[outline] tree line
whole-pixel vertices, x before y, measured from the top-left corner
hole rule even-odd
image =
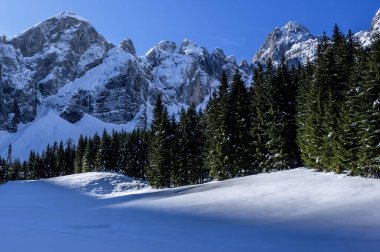
[[[91,137],[81,136],[76,144],[69,140],[64,144],[60,142],[47,147],[41,154],[32,151],[28,160],[23,162],[12,160],[12,149],[10,145],[6,159],[0,159],[0,182],[16,179],[36,179],[92,171],[116,171],[137,179],[147,179],[153,187],[160,188],[200,183],[213,179],[220,180],[260,173],[293,168],[303,165],[322,171],[347,172],[348,174],[372,177],[380,177],[380,39],[376,39],[370,47],[361,47],[350,31],[344,35],[336,25],[330,39],[325,33],[319,44],[316,60],[303,65],[289,66],[285,59],[275,66],[270,59],[264,66],[260,65],[255,67],[251,86],[247,87],[242,80],[238,70],[229,81],[227,73],[222,74],[219,88],[212,94],[205,110],[197,112],[194,104],[180,111],[178,116],[170,116],[159,94],[153,112],[153,119],[149,130],[137,129],[131,132],[104,132]]]

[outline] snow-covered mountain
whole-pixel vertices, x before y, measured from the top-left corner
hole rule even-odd
[[[318,39],[310,33],[308,29],[301,24],[291,21],[281,28],[276,27],[268,36],[264,43],[256,53],[252,61],[255,64],[259,63],[265,65],[268,59],[272,59],[274,64],[278,64],[283,56],[292,64],[296,64],[299,62],[304,63],[308,60],[313,60],[316,53],[318,43]]]
[[[85,19],[71,12],[64,12],[35,25],[11,39],[0,37],[0,155],[5,155],[8,144],[13,143],[15,156],[25,158],[33,145],[37,150],[54,141],[65,140],[70,137],[76,140],[80,134],[91,134],[104,128],[118,130],[122,128],[128,130],[138,127],[146,127],[150,121],[153,104],[158,94],[162,95],[163,100],[171,114],[177,113],[182,106],[188,106],[192,101],[199,107],[205,107],[212,92],[218,86],[221,73],[225,71],[231,76],[237,69],[245,81],[248,85],[252,77],[254,64],[265,63],[268,58],[272,58],[274,63],[278,63],[283,55],[293,64],[303,63],[315,57],[318,39],[299,23],[290,22],[281,28],[277,28],[270,34],[261,48],[255,55],[251,65],[245,60],[238,64],[233,56],[226,56],[223,50],[218,48],[211,52],[188,39],[178,44],[170,41],[161,41],[143,56],[138,56],[132,40],[127,39],[116,45],[110,43]],[[367,46],[380,29],[380,10],[373,19],[370,31],[363,31],[354,35]],[[45,137],[43,141],[35,139],[42,131]],[[87,130],[83,125],[91,125],[91,130]],[[67,125],[66,130],[61,131],[62,125]],[[36,125],[39,125],[40,132],[36,133]],[[43,121],[52,123],[42,125]],[[42,144],[36,146],[36,141]]]
[[[279,63],[282,57],[285,57],[289,63],[297,65],[299,63],[304,64],[308,61],[314,60],[316,55],[319,40],[319,36],[316,36],[310,33],[310,31],[301,24],[292,21],[280,28],[276,27],[268,36],[260,49],[256,53],[252,60],[252,64],[265,64],[270,57],[275,65]],[[369,46],[372,42],[375,36],[380,35],[380,10],[379,8],[372,21],[370,30],[359,31],[354,36],[362,45]]]
[[[0,130],[15,132],[19,123],[27,123],[33,121],[38,115],[39,108],[46,107],[56,109],[63,118],[72,123],[79,121],[86,113],[106,122],[118,124],[126,123],[134,119],[143,125],[149,113],[150,105],[159,92],[163,94],[165,103],[175,111],[193,101],[197,105],[201,104],[210,93],[223,69],[232,74],[239,67],[233,57],[226,57],[221,49],[217,49],[211,53],[187,39],[179,45],[169,41],[162,41],[141,57],[137,57],[133,43],[130,39],[123,41],[117,46],[107,42],[87,20],[71,12],[64,12],[30,28],[10,40],[0,41],[0,87],[0,98],[2,102],[0,109]],[[250,80],[251,68],[244,65],[241,71],[246,80]]]
[[[366,30],[358,32],[354,35],[359,42],[364,46],[370,46],[373,41],[375,37],[380,36],[380,9],[379,9],[373,19],[371,23],[371,25],[370,30],[366,31]]]

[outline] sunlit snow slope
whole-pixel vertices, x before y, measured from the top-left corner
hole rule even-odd
[[[108,173],[90,173],[37,181],[27,181],[13,182],[0,186],[0,229],[1,251],[177,251],[324,251],[344,252],[357,251],[379,251],[380,243],[380,180],[351,177],[339,175],[313,172],[305,169],[293,170],[252,176],[201,185],[162,190],[152,190],[143,182],[135,181],[120,175]]]

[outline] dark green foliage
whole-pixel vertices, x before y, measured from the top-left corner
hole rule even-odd
[[[122,137],[120,153],[119,158],[119,166],[121,170],[125,175],[138,179],[145,179],[145,167],[147,166],[148,156],[148,136],[149,138],[148,132],[137,129],[130,134],[126,134]]]
[[[320,46],[317,59],[313,67],[308,66],[302,71],[298,99],[298,113],[297,117],[298,135],[298,142],[301,152],[302,159],[307,166],[321,170],[340,172],[346,171],[354,175],[379,177],[380,155],[379,145],[380,141],[379,130],[380,126],[379,117],[379,98],[380,74],[379,40],[375,41],[369,50],[361,48],[354,39],[351,31],[345,37],[336,25],[333,31],[331,43],[325,37]]]
[[[206,161],[212,177],[221,180],[231,178],[235,175],[235,171],[233,169],[233,162],[231,148],[232,144],[231,139],[231,129],[229,96],[228,79],[226,74],[224,71],[221,78],[221,82],[218,93],[214,94],[214,97],[211,98],[206,108],[207,134],[208,144]]]
[[[184,109],[181,110],[177,133],[176,150],[176,160],[173,175],[173,184],[177,186],[192,184],[197,183],[202,183],[205,178],[204,159],[203,155],[204,155],[205,144],[204,133],[201,124],[201,116],[196,112],[195,105],[191,104],[189,108],[185,111]]]
[[[173,150],[174,145],[175,133],[173,129],[173,126],[169,120],[167,111],[163,104],[159,95],[156,102],[153,112],[153,119],[151,127],[151,132],[149,148],[148,163],[146,173],[148,179],[153,187],[158,188],[171,187],[171,174],[173,170],[174,160],[174,155]]]
[[[249,132],[251,120],[249,110],[249,98],[247,89],[241,78],[240,74],[237,70],[232,81],[231,92],[228,100],[229,106],[229,112],[230,124],[229,128],[231,139],[231,151],[232,167],[231,176],[233,177],[251,174],[251,158],[249,146],[251,141]]]
[[[98,143],[99,139],[100,139],[98,135],[96,134],[91,140],[91,138],[86,141],[87,142],[82,159],[82,172],[87,172],[94,171],[95,169],[95,163],[97,155],[97,151],[96,146]]]
[[[86,139],[82,136],[84,135],[80,135],[77,146],[75,155],[74,166],[75,173],[81,173],[83,168],[83,158],[85,150],[87,143],[87,137]]]
[[[75,159],[75,152],[76,154],[75,146],[70,138],[66,143],[65,149],[64,152],[64,157],[65,161],[64,166],[64,174],[66,175],[73,174],[75,171],[74,167]]]
[[[95,170],[98,171],[104,171],[110,169],[111,161],[111,138],[108,134],[106,130],[104,128],[99,147],[99,149],[97,149],[96,161],[96,165]]]
[[[265,69],[260,65],[256,68],[252,86],[250,92],[251,102],[250,106],[251,114],[251,122],[250,131],[252,140],[250,145],[254,167],[253,170],[254,173],[265,171],[279,170],[292,168],[297,166],[299,162],[299,153],[296,141],[296,96],[300,72],[293,68],[289,70],[288,66],[284,58],[278,67],[274,67],[269,60]]]
[[[221,74],[221,86],[211,96],[204,114],[196,111],[195,105],[191,104],[187,110],[182,109],[176,122],[175,114],[170,116],[159,95],[154,108],[151,129],[137,129],[131,132],[104,131],[100,137],[97,133],[91,137],[80,136],[77,146],[70,140],[49,145],[40,154],[32,150],[28,160],[22,163],[13,159],[12,147],[10,144],[6,158],[0,158],[0,183],[18,179],[37,179],[91,171],[116,171],[137,179],[148,179],[153,187],[160,188],[200,183],[213,179],[223,180],[239,176],[292,168],[303,164],[314,169],[372,177],[380,177],[380,40],[376,39],[370,48],[363,48],[356,42],[351,32],[345,35],[340,31],[338,26],[334,26],[331,39],[324,35],[319,46],[316,60],[303,66],[289,68],[284,58],[276,67],[269,59],[265,67],[258,65],[255,69],[251,87],[248,91],[237,70],[229,85],[226,73]],[[13,105],[17,117],[18,106],[15,101]]]
[[[368,62],[368,68],[365,75],[366,77],[363,83],[363,87],[361,113],[362,111],[361,118],[362,126],[359,133],[360,137],[358,155],[358,173],[362,175],[374,177],[380,177],[380,38],[376,38],[378,39],[373,43]]]

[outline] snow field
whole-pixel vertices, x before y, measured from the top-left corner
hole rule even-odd
[[[107,173],[87,173],[37,181],[16,181],[0,186],[0,234],[3,251],[75,251],[271,251],[349,251],[378,251],[380,244],[380,184],[379,180],[316,172],[300,168],[292,170],[251,176],[206,184],[159,190],[151,189],[145,182],[135,181],[119,174]]]

